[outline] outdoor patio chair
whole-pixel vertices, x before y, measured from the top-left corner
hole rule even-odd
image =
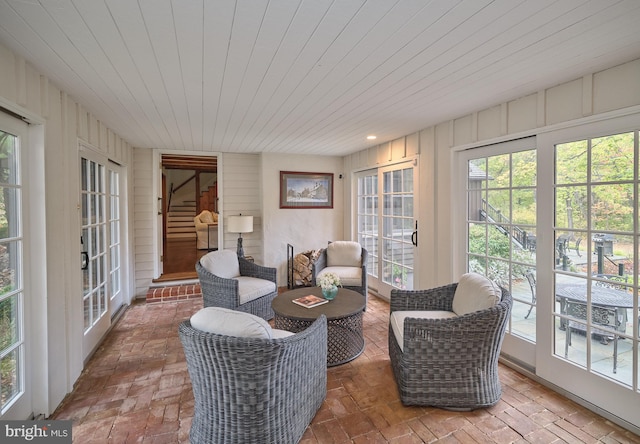
[[[327,387],[326,359],[327,355],[327,330],[326,317],[321,315],[305,330],[295,334],[273,329],[263,319],[249,314],[216,307],[207,307],[179,325],[179,335],[183,346],[194,397],[194,409],[189,442],[198,444],[241,443],[272,443],[293,444],[298,442],[325,399]]]
[[[574,249],[578,257],[581,257],[580,248],[580,244],[582,240],[582,238],[580,237],[575,240]]]
[[[389,332],[388,337],[390,359],[402,403],[406,405],[424,405],[456,410],[468,410],[495,405],[501,396],[501,387],[498,375],[498,360],[506,326],[512,307],[512,298],[509,292],[480,275],[470,273],[461,277],[458,283],[427,290],[401,290],[395,289],[391,291]]]
[[[532,295],[532,300],[531,302],[532,304],[529,309],[528,312],[524,318],[527,320],[536,303],[536,279],[535,275],[532,271],[528,271],[525,275],[530,287]]]
[[[336,274],[341,280],[342,287],[348,289],[361,293],[365,298],[365,310],[368,290],[367,287],[367,271],[366,266],[368,252],[358,242],[348,241],[334,241],[329,243],[326,249],[324,249],[312,266],[312,278],[311,285],[316,286],[317,278],[323,274],[331,272]]]
[[[253,314],[267,320],[271,319],[275,316],[270,304],[277,295],[276,269],[258,265],[242,257],[238,257],[235,251],[227,250],[221,250],[207,253],[196,264],[196,270],[200,280],[204,307],[214,306],[228,308]]]

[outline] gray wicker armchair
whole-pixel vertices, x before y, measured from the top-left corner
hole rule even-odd
[[[351,241],[335,241],[329,243],[328,247],[322,251],[320,255],[312,265],[312,277],[311,286],[317,286],[316,280],[322,273],[332,272],[339,276],[341,280],[343,288],[349,289],[357,292],[361,294],[365,297],[365,310],[368,295],[367,280],[367,261],[368,253],[366,249],[361,247],[359,243]]]
[[[233,250],[220,250],[211,252],[201,258],[196,264],[196,270],[200,281],[203,297],[203,307],[213,306],[228,308],[253,314],[267,320],[271,319],[275,316],[270,304],[277,295],[276,269],[258,265],[238,256]]]
[[[271,339],[225,336],[206,332],[193,328],[188,320],[179,325],[179,334],[183,345],[195,400],[194,413],[190,433],[190,442],[199,444],[240,443],[298,443],[326,396],[327,375],[326,371],[327,337],[326,317],[322,315],[307,329],[294,335],[278,339]]]
[[[494,405],[501,397],[501,387],[498,375],[498,360],[506,326],[512,306],[511,293],[500,287],[502,294],[500,301],[493,307],[450,318],[411,318],[409,314],[404,320],[403,347],[399,345],[390,322],[388,339],[390,359],[402,401],[404,405],[423,405],[458,410],[469,410]],[[458,283],[428,290],[391,290],[390,313],[400,311],[452,311],[453,299]]]

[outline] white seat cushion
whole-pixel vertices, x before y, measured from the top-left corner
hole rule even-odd
[[[477,273],[469,273],[462,275],[459,281],[452,302],[452,309],[459,316],[477,311],[486,309],[494,306],[500,301],[502,293],[500,287],[491,280],[484,276]]]
[[[291,336],[293,336],[295,333],[284,330],[276,329],[272,329],[272,339],[278,339],[285,338]]]
[[[272,281],[246,276],[240,276],[235,278],[239,283],[239,304],[241,305],[267,295],[276,291],[276,284]]]
[[[203,256],[200,260],[201,265],[209,272],[219,277],[229,279],[238,277],[240,274],[239,264],[236,252],[229,250],[220,250],[211,252]]]
[[[329,266],[331,267],[326,267],[319,272],[316,279],[323,275],[327,273],[335,273],[340,279],[341,285],[346,286],[362,286],[362,267],[333,266]]]
[[[272,329],[268,322],[257,316],[247,313],[220,307],[205,307],[200,310],[190,318],[192,327],[205,332],[228,336],[272,339],[273,335]]]
[[[362,248],[359,243],[351,241],[334,241],[329,244],[327,248],[327,266],[331,267],[335,266],[356,267],[360,267],[362,263]]]
[[[457,317],[455,313],[447,311],[432,310],[434,311],[396,311],[391,314],[390,319],[390,323],[395,337],[401,350],[403,350],[404,340],[404,322],[406,318],[438,319],[445,319]]]

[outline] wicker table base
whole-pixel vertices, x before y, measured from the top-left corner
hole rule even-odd
[[[341,288],[333,301],[310,309],[299,306],[290,301],[296,298],[311,294],[322,295],[319,287],[307,287],[286,292],[276,297],[271,304],[275,313],[274,322],[275,328],[296,332],[306,329],[321,313],[327,316],[328,337],[327,366],[334,366],[346,363],[358,357],[364,349],[364,341],[362,325],[365,298],[359,293]]]

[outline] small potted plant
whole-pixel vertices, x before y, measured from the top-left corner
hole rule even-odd
[[[333,300],[338,292],[338,288],[341,284],[340,279],[335,273],[330,272],[321,275],[317,280],[317,284],[321,287],[322,291],[323,297],[328,300]]]

